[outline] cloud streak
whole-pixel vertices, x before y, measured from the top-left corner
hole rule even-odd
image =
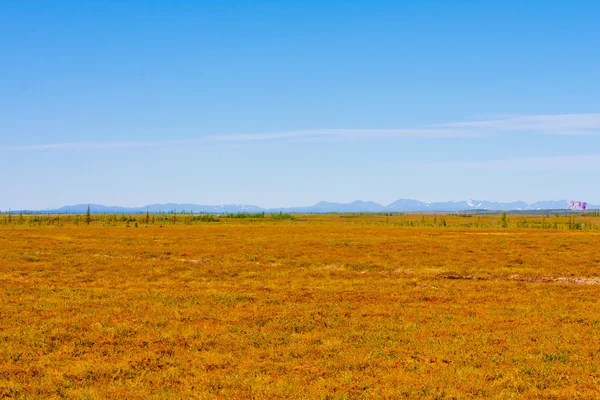
[[[480,133],[467,129],[437,129],[433,128],[423,129],[323,129],[251,134],[212,135],[198,138],[177,140],[139,141],[78,142],[41,144],[14,146],[0,146],[1,150],[64,150],[97,149],[140,148],[163,147],[170,147],[225,142],[244,142],[318,138],[351,139],[365,139],[411,137],[434,138],[472,138],[483,137]]]
[[[564,170],[575,171],[579,171],[600,170],[600,154],[589,154],[587,155],[580,155],[541,157],[522,158],[507,160],[500,160],[477,162],[455,162],[433,163],[424,164],[425,167],[442,168],[477,169],[508,170],[524,172],[549,171],[560,171]]]
[[[176,140],[71,142],[6,146],[0,146],[0,150],[16,150],[27,151],[60,150],[138,148],[171,147],[197,145],[214,143],[268,141],[333,139],[331,140],[356,140],[406,138],[464,138],[484,138],[512,132],[521,133],[530,133],[544,135],[600,135],[600,113],[590,113],[588,114],[569,114],[514,116],[508,116],[500,118],[437,124],[415,128],[389,129],[320,129],[248,134],[211,135],[188,139]]]
[[[589,114],[572,114],[538,115],[522,116],[483,120],[448,123],[433,125],[433,127],[444,129],[472,129],[484,133],[494,134],[504,132],[529,132],[538,134],[559,135],[600,135],[600,113],[593,113]]]

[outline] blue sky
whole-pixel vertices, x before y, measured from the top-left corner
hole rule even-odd
[[[387,204],[401,197],[432,201],[474,198],[501,201],[574,198],[600,204],[600,186],[595,183],[600,172],[600,24],[600,2],[594,1],[406,1],[60,1],[0,1],[0,170],[3,178],[0,209],[43,208],[79,203],[134,206],[163,202],[210,204],[239,203],[272,206],[310,205],[322,200],[345,202],[360,199]]]

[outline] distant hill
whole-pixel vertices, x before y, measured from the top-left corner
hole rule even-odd
[[[141,207],[130,207],[106,206],[93,204],[89,205],[91,213],[99,214],[106,213],[126,214],[144,213],[147,211],[151,213],[185,212],[202,213],[255,213],[264,211],[264,209],[257,206],[249,205],[217,205],[213,206],[209,205],[183,204],[168,203],[166,204],[154,204]],[[42,212],[49,213],[77,214],[86,213],[88,206],[87,204],[77,204],[79,205],[66,206],[56,209],[49,209]]]
[[[161,204],[153,204],[141,207],[131,207],[109,206],[94,204],[90,205],[91,212],[97,214],[107,213],[114,214],[131,214],[148,212],[153,213],[185,212],[218,214],[227,213],[257,213],[261,212],[272,213],[284,212],[289,213],[331,213],[336,212],[343,213],[366,212],[450,212],[473,211],[509,211],[566,210],[568,206],[568,200],[550,201],[541,201],[530,204],[521,201],[504,203],[480,200],[469,200],[453,202],[436,202],[428,203],[411,199],[400,199],[386,206],[370,201],[356,201],[349,203],[339,203],[322,201],[312,206],[279,208],[263,208],[253,205],[242,205],[238,204],[218,205],[178,204],[173,203]],[[87,211],[88,204],[76,204],[55,209],[37,210],[21,210],[42,213],[83,214]],[[588,204],[588,210],[595,209],[600,209],[600,206]],[[17,209],[14,213],[21,212]]]

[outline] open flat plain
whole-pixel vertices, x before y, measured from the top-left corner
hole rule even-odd
[[[285,217],[195,219],[191,216],[125,217],[94,216],[89,226],[82,216],[26,217],[0,221],[0,398],[122,398],[279,399],[446,398],[535,399],[600,398],[600,218],[589,216],[507,216],[444,216],[424,215],[301,215]]]

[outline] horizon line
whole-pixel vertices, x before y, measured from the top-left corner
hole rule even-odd
[[[49,212],[78,207],[84,207],[89,206],[92,210],[94,206],[106,208],[135,209],[143,210],[155,206],[168,206],[166,205],[179,206],[208,207],[255,207],[263,211],[304,208],[311,208],[317,206],[322,203],[326,203],[332,205],[350,205],[356,203],[368,203],[385,208],[387,208],[400,201],[414,201],[427,205],[443,203],[464,203],[482,202],[502,204],[523,203],[527,206],[543,202],[563,202],[576,201],[585,202],[590,206],[598,206],[588,201],[580,200],[563,199],[553,200],[538,200],[533,202],[529,202],[521,200],[509,201],[501,201],[472,199],[458,200],[432,201],[428,202],[409,198],[400,198],[386,205],[370,200],[356,200],[348,202],[338,202],[322,200],[314,204],[302,206],[293,206],[265,207],[252,204],[233,203],[225,204],[206,204],[184,203],[174,203],[170,202],[164,203],[153,203],[140,206],[129,206],[107,205],[95,203],[80,203],[62,206],[54,208],[33,209],[25,208],[10,208],[3,210],[0,209],[0,213],[15,212]],[[167,211],[176,211],[175,207]],[[180,210],[185,212],[185,209]]]

